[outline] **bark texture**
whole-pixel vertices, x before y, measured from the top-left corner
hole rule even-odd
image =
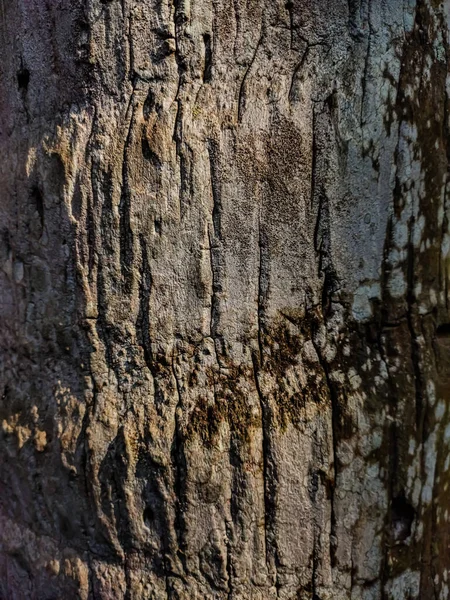
[[[449,594],[450,428],[449,195],[449,0],[4,0],[0,2],[1,89],[0,94],[0,425],[0,595],[1,599],[295,600],[446,600]]]

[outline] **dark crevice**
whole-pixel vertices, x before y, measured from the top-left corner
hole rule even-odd
[[[294,27],[293,10],[294,6],[292,1],[288,0],[285,4],[285,8],[287,11],[289,15],[290,37],[290,47],[292,50],[294,38]]]
[[[154,95],[150,89],[149,90],[147,96],[143,104],[143,115],[145,120],[148,120],[155,106],[155,100]]]
[[[181,183],[179,193],[180,220],[182,218],[193,194],[192,175],[192,151],[183,139],[183,102],[181,96],[182,89],[187,69],[187,63],[186,58],[181,52],[179,42],[183,35],[188,18],[184,10],[184,4],[179,0],[175,0],[174,7],[175,8],[173,17],[175,33],[175,59],[177,64],[178,74],[178,84],[175,99],[177,103],[177,110],[174,128],[173,139],[176,145],[176,152],[179,162]]]
[[[44,200],[42,192],[38,186],[33,186],[31,193],[31,197],[34,203],[40,219],[41,228],[45,227],[44,226]]]
[[[309,206],[312,210],[316,197],[316,181],[318,174],[317,170],[318,162],[318,152],[317,135],[317,131],[316,127],[317,123],[316,106],[313,106],[312,113],[312,126],[311,130],[312,138],[312,144],[311,153],[312,157],[311,162],[310,194],[310,204]]]
[[[139,237],[141,249],[142,262],[141,271],[141,277],[139,291],[139,310],[136,328],[137,339],[143,350],[144,358],[146,364],[155,381],[155,388],[157,371],[151,345],[150,328],[150,311],[149,306],[151,293],[153,284],[150,266],[148,260],[148,254],[147,245],[144,237],[141,233]]]
[[[222,207],[219,164],[219,149],[216,141],[209,139],[207,145],[209,157],[211,190],[213,202],[212,219],[212,226],[213,232],[209,234],[209,243],[212,279],[211,315],[210,324],[210,329],[215,348],[217,361],[220,367],[226,366],[221,359],[225,352],[225,348],[223,338],[218,332],[219,321],[220,317],[220,296],[223,290],[222,283],[222,263],[223,259],[221,247],[222,233]]]
[[[361,34],[358,27],[358,13],[360,9],[361,5],[360,0],[347,0],[348,6],[348,19],[349,31],[351,36],[358,41],[360,40]]]
[[[435,334],[437,339],[446,339],[450,338],[450,323],[445,323],[440,325],[439,325],[436,330],[436,334]]]
[[[310,204],[312,213],[316,209],[316,220],[313,234],[314,246],[318,259],[318,276],[322,281],[322,315],[321,320],[325,326],[327,317],[332,309],[332,297],[339,288],[339,283],[333,264],[331,242],[331,221],[329,201],[323,184],[317,184],[322,169],[326,168],[326,156],[318,128],[316,107],[314,107],[313,118],[313,158],[311,174],[311,195]],[[337,567],[337,546],[336,529],[338,524],[336,515],[335,498],[339,470],[338,449],[339,440],[345,433],[344,417],[338,390],[330,375],[331,370],[317,341],[319,322],[312,322],[311,338],[321,367],[328,392],[331,419],[333,462],[331,466],[332,470],[332,480],[328,484],[328,495],[330,503],[331,521],[329,544],[331,567]],[[333,130],[332,114],[334,98],[332,94],[325,103],[328,125]]]
[[[119,207],[120,223],[119,222],[120,240],[120,265],[121,269],[123,290],[127,293],[131,293],[132,288],[133,276],[132,266],[134,258],[133,239],[133,232],[131,226],[131,190],[129,180],[129,149],[131,144],[132,132],[132,128],[134,117],[134,105],[133,107],[134,89],[129,101],[129,103],[126,114],[128,121],[128,129],[124,144],[122,160],[122,183]]]
[[[221,258],[219,245],[215,243],[213,238],[210,232],[208,232],[209,241],[210,261],[212,277],[212,290],[211,299],[210,322],[210,334],[213,341],[217,363],[219,367],[227,367],[220,358],[225,354],[224,337],[218,334],[218,328],[220,316],[220,293],[222,290],[222,286],[220,272],[220,264]]]
[[[369,76],[370,59],[372,40],[371,8],[371,5],[369,1],[369,12],[368,19],[369,33],[367,43],[367,47],[364,64],[364,68],[361,81],[362,87],[362,92],[360,112],[360,120],[361,134],[364,135],[364,108],[366,100],[367,94],[367,88]]]
[[[180,217],[183,217],[189,205],[194,194],[193,181],[193,154],[192,150],[185,142],[180,148],[179,156],[181,185],[180,186]]]
[[[321,552],[321,543],[320,539],[321,525],[318,521],[316,507],[316,503],[317,493],[319,489],[319,485],[324,483],[323,478],[323,472],[316,468],[310,468],[309,471],[310,482],[309,487],[309,494],[312,506],[313,522],[313,542],[312,561],[311,586],[312,600],[321,600],[319,595],[317,593],[317,587],[319,580],[319,571]],[[314,458],[316,462],[320,461],[320,457],[318,453],[314,452]],[[320,442],[315,435],[315,448],[320,447]]]
[[[325,360],[318,345],[314,340],[315,334],[313,330],[311,338],[313,344],[323,371],[329,394],[331,409],[332,444],[333,450],[333,481],[329,488],[329,494],[331,509],[330,549],[331,566],[335,567],[337,563],[336,554],[336,547],[337,539],[335,534],[337,524],[335,508],[335,491],[337,484],[337,480],[339,467],[338,454],[337,450],[338,448],[339,432],[341,429],[341,408],[338,395],[330,377],[330,371],[328,365]]]
[[[132,600],[132,586],[133,588],[131,573],[128,556],[126,554],[125,556],[124,563],[125,585],[125,589],[124,600]]]
[[[212,55],[211,36],[208,34],[204,34],[203,38],[205,51],[204,65],[203,76],[203,82],[208,84],[211,80],[212,76]]]
[[[187,495],[186,488],[187,468],[184,450],[184,440],[182,432],[179,413],[182,409],[182,392],[180,383],[176,374],[175,363],[175,355],[172,358],[172,372],[175,383],[177,398],[177,405],[175,409],[175,428],[172,442],[171,453],[171,461],[174,480],[173,486],[175,497],[175,519],[174,524],[178,548],[177,555],[182,565],[185,572],[187,572],[186,555],[187,544],[186,541],[186,524],[185,519],[186,499]]]
[[[151,507],[147,506],[144,510],[143,515],[143,520],[146,527],[150,529],[152,526],[155,516]]]
[[[217,241],[222,240],[222,229],[221,225],[222,207],[220,183],[221,180],[219,166],[219,149],[218,144],[215,140],[209,139],[207,144],[207,148],[209,157],[211,189],[213,202],[213,206],[212,219],[214,231],[214,235]]]
[[[313,534],[314,538],[313,542],[312,563],[311,581],[312,595],[312,600],[316,600],[319,598],[316,592],[316,585],[318,564],[318,560],[317,537],[317,533],[316,529],[318,524],[314,523],[314,532]]]
[[[227,523],[225,523],[226,537],[225,541],[227,554],[226,555],[226,570],[228,579],[227,586],[227,596],[228,600],[232,600],[234,595],[233,576],[233,560],[232,537],[232,531],[230,525]],[[232,495],[232,500],[236,501],[235,494],[234,492]]]
[[[17,79],[18,89],[26,93],[28,91],[28,87],[30,79],[30,71],[22,66],[17,73]]]
[[[261,415],[263,472],[264,498],[264,527],[265,543],[266,565],[269,577],[271,573],[271,562],[270,557],[272,553],[275,560],[275,567],[279,564],[278,551],[278,546],[275,531],[276,500],[277,492],[277,483],[278,479],[276,465],[272,449],[272,445],[269,432],[271,431],[273,419],[268,401],[264,396],[259,383],[259,375],[260,367],[256,355],[252,352],[253,371],[256,389],[259,398]],[[276,574],[277,578],[278,584],[278,574]]]
[[[94,166],[91,167],[92,197],[88,194],[86,205],[87,203],[86,228],[86,235],[88,250],[88,269],[89,277],[91,278],[94,272],[94,268],[96,259],[96,223],[93,206],[98,198],[97,190],[94,184],[95,180]],[[100,274],[101,265],[100,263],[98,271]]]
[[[315,249],[319,256],[319,266],[318,264],[319,277],[323,278],[322,297],[322,306],[323,314],[326,316],[331,308],[332,297],[340,286],[333,264],[331,242],[331,229],[329,203],[328,197],[322,188],[318,195],[318,204],[317,218],[314,236]]]
[[[413,523],[415,518],[415,511],[412,505],[407,501],[403,492],[402,492],[392,500],[391,507],[391,526],[392,536],[395,542],[398,543],[406,541],[411,536]]]
[[[266,308],[269,289],[270,273],[270,263],[267,238],[261,227],[261,222],[259,225],[259,236],[258,238],[259,252],[258,285],[258,304],[257,308],[258,334],[259,361],[262,368],[264,364],[264,343],[265,317]]]

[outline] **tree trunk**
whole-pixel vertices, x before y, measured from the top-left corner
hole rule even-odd
[[[450,247],[448,190],[450,0],[175,0],[1,0],[0,180],[2,193],[0,231],[1,332],[0,417],[0,597],[6,600],[72,598],[88,599],[421,600],[448,598],[450,482]]]

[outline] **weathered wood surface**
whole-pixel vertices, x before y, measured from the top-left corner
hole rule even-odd
[[[439,600],[448,598],[450,482],[450,365],[448,160],[449,156],[449,0],[177,0],[2,0],[0,7],[0,230],[0,598],[5,599],[184,599]]]

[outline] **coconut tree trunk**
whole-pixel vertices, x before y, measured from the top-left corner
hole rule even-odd
[[[0,1],[0,308],[0,597],[5,600],[40,599],[382,600],[447,599],[450,562],[450,350],[449,59],[450,0],[10,0]]]

